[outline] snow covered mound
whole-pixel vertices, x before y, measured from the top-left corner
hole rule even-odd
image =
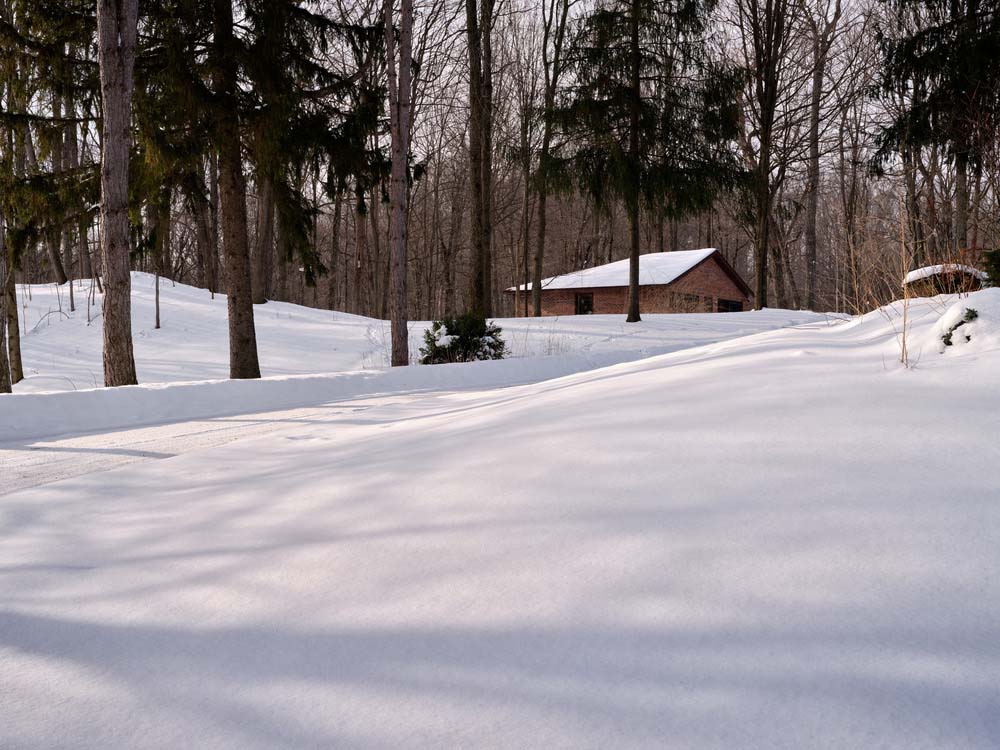
[[[925,348],[929,350],[936,348],[939,352],[951,355],[980,353],[1000,349],[1000,288],[991,288],[971,293],[953,302],[941,316],[937,323],[931,328],[924,343]]]

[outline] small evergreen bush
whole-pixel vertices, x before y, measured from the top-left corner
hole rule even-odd
[[[946,346],[953,346],[953,335],[956,330],[964,325],[978,319],[978,311],[975,309],[967,308],[964,313],[962,319],[948,329],[941,337],[942,343]],[[971,337],[966,334],[966,342],[971,341]]]
[[[422,364],[435,364],[503,359],[506,353],[506,344],[500,336],[501,329],[483,318],[470,314],[465,314],[454,318],[448,318],[434,323],[424,336],[425,345],[420,350]]]

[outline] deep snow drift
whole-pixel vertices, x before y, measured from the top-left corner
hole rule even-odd
[[[531,385],[372,402],[364,410],[333,405],[323,414],[287,419],[266,436],[0,496],[0,746],[7,748],[585,748],[994,750],[1000,733],[1000,441],[1000,350],[996,344],[1000,290],[987,290],[961,300],[918,300],[908,306],[911,369],[898,365],[901,304],[845,323],[769,332]],[[941,318],[953,303],[981,313],[970,341],[938,351]]]

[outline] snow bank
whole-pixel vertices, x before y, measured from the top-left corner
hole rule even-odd
[[[956,356],[978,353],[1000,349],[1000,288],[990,288],[969,294],[954,301],[940,317],[936,324],[932,326],[926,335],[923,343],[925,349]],[[952,332],[950,345],[946,345],[943,340],[948,332]]]
[[[22,440],[169,422],[274,410],[350,399],[365,396],[422,391],[501,387],[544,380],[618,363],[623,358],[613,354],[593,354],[398,368],[368,371],[266,378],[258,380],[223,380],[158,384],[47,393],[16,394],[0,398],[0,420],[5,436]]]
[[[909,272],[904,279],[903,284],[905,285],[926,278],[944,273],[952,273],[959,272],[972,275],[984,281],[988,279],[988,275],[984,272],[967,265],[959,264],[939,264],[920,268]]]

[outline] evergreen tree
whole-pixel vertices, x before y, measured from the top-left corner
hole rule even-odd
[[[958,250],[968,247],[969,186],[971,177],[978,182],[982,172],[984,155],[995,143],[1000,120],[1000,10],[995,2],[984,0],[884,0],[896,13],[894,29],[883,29],[881,38],[885,61],[882,89],[888,96],[903,91],[907,104],[891,124],[882,131],[879,159],[884,162],[893,151],[936,145],[944,147],[952,157],[955,169],[955,214],[954,237]]]
[[[574,146],[569,160],[585,191],[601,206],[613,199],[621,200],[628,214],[630,234],[630,265],[627,322],[640,321],[639,288],[640,214],[644,206],[673,219],[708,207],[718,191],[735,183],[739,175],[733,150],[737,122],[736,95],[739,79],[735,71],[723,67],[710,58],[706,31],[715,0],[605,0],[581,20],[567,58],[574,83],[567,90],[555,116]]]
[[[311,236],[317,208],[305,189],[307,178],[316,178],[325,159],[337,175],[326,183],[340,186],[352,171],[368,165],[339,159],[341,149],[352,144],[359,119],[351,107],[352,95],[360,85],[356,70],[334,70],[323,54],[337,41],[344,40],[350,48],[361,50],[361,65],[368,65],[375,51],[376,30],[341,25],[293,0],[210,0],[179,0],[150,8],[150,25],[158,30],[151,38],[164,40],[149,50],[152,101],[144,102],[141,117],[148,120],[152,143],[171,131],[180,136],[157,146],[176,162],[175,177],[195,215],[200,246],[209,244],[201,149],[218,154],[225,283],[229,311],[231,376],[235,378],[259,377],[252,303],[268,299],[270,234],[273,220],[279,228],[276,239],[279,269],[296,257],[310,286],[324,270]],[[259,195],[258,253],[251,259],[248,224],[246,155],[253,166]],[[369,130],[377,120],[366,113],[360,118]],[[199,143],[199,133],[207,133],[207,144],[192,151],[191,146]],[[238,28],[233,19],[236,9],[241,20]],[[211,266],[205,259],[201,264],[207,273]],[[208,56],[198,53],[207,46]]]
[[[3,158],[0,170],[0,207],[7,221],[5,242],[8,268],[5,291],[11,376],[15,383],[23,378],[14,274],[38,243],[44,244],[47,265],[57,284],[66,277],[65,269],[72,267],[72,235],[85,238],[101,198],[97,164],[82,162],[76,146],[76,130],[88,128],[95,120],[100,95],[97,62],[94,58],[96,26],[95,4],[90,0],[40,0],[31,3],[8,0],[0,4],[0,47],[5,94],[0,120],[3,124]],[[89,258],[81,247],[80,256],[86,270]],[[60,257],[61,245],[66,256]]]

